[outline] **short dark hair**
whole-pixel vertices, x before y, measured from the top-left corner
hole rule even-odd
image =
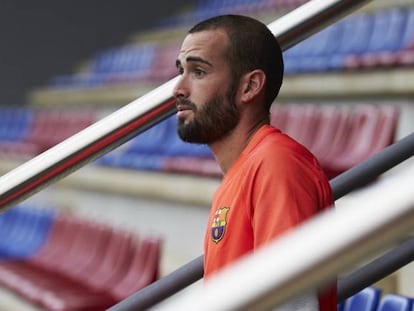
[[[256,69],[260,69],[264,71],[267,80],[264,93],[266,109],[269,109],[279,92],[283,78],[284,66],[282,52],[278,42],[266,25],[255,19],[246,16],[236,15],[221,15],[210,18],[199,23],[190,29],[188,33],[193,33],[208,30],[223,29],[227,33],[229,40],[229,47],[227,52],[227,56],[233,71],[233,78],[237,83],[242,75],[248,72]]]

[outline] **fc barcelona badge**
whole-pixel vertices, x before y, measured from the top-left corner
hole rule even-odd
[[[212,239],[215,243],[218,243],[223,237],[225,232],[226,224],[226,220],[227,214],[230,208],[228,207],[222,207],[224,208],[219,208],[215,213],[215,215],[213,219],[211,231]]]

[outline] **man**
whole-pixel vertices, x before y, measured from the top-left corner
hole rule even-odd
[[[205,238],[204,271],[205,278],[306,220],[332,204],[331,189],[314,156],[301,145],[269,125],[270,108],[281,87],[283,75],[283,64],[282,53],[277,41],[265,25],[254,19],[242,16],[226,15],[211,18],[194,26],[183,41],[176,63],[181,76],[174,90],[174,95],[177,100],[178,135],[186,142],[208,144],[214,155],[223,173],[222,183],[215,193]],[[336,310],[336,296],[334,290],[322,294],[306,297],[304,303],[310,305],[302,308],[303,301],[298,302],[300,310]],[[289,310],[296,309],[292,303]]]

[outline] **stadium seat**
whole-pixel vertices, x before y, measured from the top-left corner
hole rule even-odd
[[[300,70],[300,72],[324,72],[332,70],[329,59],[337,53],[343,34],[343,24],[337,23],[319,32],[308,39],[311,43],[309,50],[306,54],[302,57],[298,59]]]
[[[376,311],[380,299],[381,291],[380,289],[372,287],[368,287],[359,292],[355,294],[351,297],[347,299],[344,307],[344,311]]]
[[[218,164],[214,159],[208,158],[187,157],[183,156],[175,156],[173,157],[165,157],[162,162],[162,170],[166,172],[175,173],[181,173],[200,176],[215,177],[222,178],[222,172]]]
[[[392,61],[395,61],[397,65],[402,66],[409,66],[414,64],[414,6],[407,10],[407,18],[405,30],[402,36],[401,50],[394,54]]]
[[[135,237],[130,232],[126,232],[119,229],[112,230],[110,238],[104,254],[97,264],[95,269],[86,275],[83,276],[83,283],[98,291],[110,291],[113,285],[119,283],[122,278],[125,277],[131,264],[131,261],[134,255],[136,244]]]
[[[354,125],[354,121],[352,117],[352,111],[351,107],[345,106],[334,107],[322,106],[321,121],[318,128],[316,142],[310,149],[318,159],[329,179],[335,176],[339,173],[333,164],[334,160],[343,153],[351,132]]]
[[[272,125],[281,130],[281,131],[285,131],[287,126],[289,112],[288,105],[284,105],[279,103],[275,103],[271,106],[270,121],[271,125]]]
[[[58,271],[58,267],[61,262],[66,262],[70,260],[68,253],[75,245],[76,237],[79,231],[77,230],[78,222],[76,218],[64,216],[57,216],[48,239],[43,247],[31,258],[26,260],[2,262],[0,266],[0,282],[4,285],[33,302],[40,303],[43,296],[47,293],[59,288],[64,284],[68,287],[76,287],[75,285],[69,286],[69,280]]]
[[[413,303],[414,299],[400,295],[394,294],[388,294],[383,296],[379,304],[377,311],[412,311],[413,309]]]
[[[117,150],[103,157],[99,162],[105,164],[116,167],[141,170],[153,170],[158,171],[162,169],[162,161],[166,151],[165,151],[169,143],[168,137],[169,135],[166,121],[164,120],[145,131],[132,139],[118,151]]]
[[[105,226],[97,223],[86,221],[81,221],[76,225],[78,232],[72,245],[66,252],[66,256],[56,263],[52,270],[60,273],[65,276],[76,281],[82,281],[82,280],[86,273],[91,273],[98,263],[103,258],[110,235],[108,228]]]
[[[392,53],[401,49],[402,35],[404,32],[406,25],[406,14],[404,10],[396,8],[398,9],[385,10],[377,12],[373,14],[373,29],[368,42],[366,49],[362,54],[356,55],[350,55],[346,60],[346,64],[348,68],[373,67],[384,65],[385,58],[377,57],[384,53]]]
[[[321,72],[333,70],[341,70],[347,67],[346,60],[349,55],[359,55],[367,51],[368,44],[373,30],[373,14],[365,14],[361,13],[352,15],[320,32],[299,43],[284,53],[285,69],[285,74],[293,74],[316,71]],[[358,36],[353,35],[358,32]]]
[[[149,284],[158,278],[161,247],[161,240],[154,237],[147,238],[138,243],[132,233],[68,215],[56,215],[53,224],[47,239],[42,248],[31,257],[20,260],[9,260],[0,262],[0,283],[8,288],[24,297],[34,304],[42,306],[46,309],[58,311],[104,310],[130,294]]]
[[[175,63],[180,46],[178,42],[172,42],[164,44],[159,44],[156,48],[154,55],[154,61],[149,73],[148,78],[152,80],[159,81],[165,81],[170,79],[177,75],[177,69]]]
[[[288,120],[285,126],[284,131],[309,149],[314,144],[316,139],[318,139],[317,133],[320,122],[320,111],[319,107],[313,104],[290,104],[289,107],[289,112],[287,118]]]
[[[398,107],[391,105],[361,104],[339,105],[309,104],[276,104],[272,106],[270,123],[297,140],[311,150],[315,154],[328,177],[332,178],[364,160],[394,142],[398,119]]]
[[[372,154],[373,154],[381,150],[385,147],[393,143],[396,138],[396,134],[400,112],[398,107],[391,105],[382,105],[377,108],[380,110],[380,119],[377,125],[378,126],[375,139],[372,146]]]
[[[5,159],[26,160],[39,153],[39,148],[34,144],[24,142],[29,134],[33,119],[33,111],[31,108],[23,107],[6,107],[0,108],[0,158]]]
[[[342,146],[341,150],[330,158],[328,162],[329,169],[335,172],[340,173],[356,165],[394,142],[397,123],[397,119],[398,111],[396,107],[390,106],[366,105],[359,105],[351,109],[350,113],[352,124],[347,130],[347,136],[342,141]]]
[[[14,141],[23,139],[27,134],[28,130],[32,117],[32,109],[25,107],[4,107],[0,108],[0,141]]]
[[[169,143],[168,139],[169,135],[168,131],[169,131],[168,125],[166,120],[164,120],[150,128],[146,130],[131,140],[128,144],[128,146],[125,151],[128,153],[132,153],[144,155],[157,155],[164,154],[166,147]]]
[[[110,84],[127,83],[133,81],[138,81],[144,79],[149,75],[152,64],[153,64],[155,47],[152,43],[140,43],[136,44],[132,44],[111,48],[98,53],[92,61],[91,68],[89,76],[93,78],[95,76],[100,78],[98,81],[102,84]]]
[[[53,214],[51,210],[41,209],[37,209],[26,206],[17,206],[0,215],[0,259],[21,259],[30,257],[33,254],[42,246],[49,232],[50,227],[53,220]]]
[[[109,291],[116,301],[119,301],[126,298],[135,292],[155,281],[159,276],[159,266],[161,246],[161,240],[157,238],[148,237],[141,240],[140,246],[136,250],[132,258],[132,261],[127,273],[118,283],[114,283],[112,288]]]
[[[375,133],[380,117],[379,111],[375,107],[368,105],[360,105],[349,110],[350,115],[350,125],[346,130],[347,135],[342,141],[342,146],[341,150],[331,157],[329,163],[333,171],[341,172],[351,167],[365,159],[371,152],[370,147],[373,142]]]

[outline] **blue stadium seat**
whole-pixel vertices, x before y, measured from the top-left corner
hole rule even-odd
[[[168,141],[169,135],[168,130],[168,125],[166,120],[164,120],[150,128],[141,133],[131,140],[126,149],[126,153],[132,153],[144,155],[161,155],[165,153],[166,145],[170,142]]]
[[[414,299],[400,295],[394,294],[388,294],[383,296],[379,304],[377,311],[412,311],[413,309],[413,303]]]
[[[171,144],[168,121],[164,120],[143,132],[132,139],[120,148],[111,152],[97,160],[97,164],[134,169],[151,170],[161,170],[163,158],[167,155]]]
[[[368,51],[368,46],[372,37],[374,22],[374,14],[361,14],[353,15],[331,26],[301,42],[284,53],[285,67],[286,74],[290,74],[308,72],[323,72],[331,70],[337,70],[345,68],[346,64],[346,57],[349,55],[360,55]],[[353,35],[358,32],[358,36]]]
[[[335,24],[319,32],[307,40],[311,41],[308,53],[302,57],[298,59],[301,72],[324,72],[330,70],[330,64],[329,60],[332,56],[336,54],[339,47],[339,43],[342,39],[343,31],[343,25],[339,23],[340,24]]]
[[[345,56],[352,54],[361,54],[367,50],[367,46],[373,29],[373,14],[360,14],[356,14],[346,18],[346,19],[339,23],[343,23],[343,34],[342,39],[339,45],[338,52],[330,61],[330,66],[335,69],[343,69],[345,65]],[[359,35],[355,35],[356,32]]]
[[[373,29],[366,52],[391,51],[399,49],[401,44],[402,34],[404,33],[406,16],[405,11],[400,9],[391,9],[393,10],[380,11],[376,13],[374,18]]]
[[[407,18],[405,30],[404,34],[402,35],[401,50],[395,56],[392,60],[399,66],[412,66],[414,63],[414,7],[411,7],[407,12]]]
[[[137,72],[141,71],[146,72],[151,68],[155,48],[153,44],[146,43],[148,44],[135,44],[112,48],[101,52],[93,59],[91,72],[95,74],[126,73]]]
[[[117,153],[113,153],[113,155],[108,155],[106,162],[109,158],[109,164],[113,166],[123,167],[132,169],[155,170],[160,170],[162,165],[162,160],[164,156],[166,147],[168,144],[168,130],[166,121],[164,120],[140,134],[131,140],[123,150],[122,152]]]
[[[140,243],[130,232],[123,232],[103,224],[93,222],[65,214],[58,214],[54,219],[50,234],[43,246],[29,259],[0,261],[0,284],[25,298],[29,301],[48,310],[74,311],[87,310],[105,310],[112,305],[136,291],[156,280],[159,275],[159,266],[161,255],[161,239],[153,237],[148,237]]]
[[[373,30],[368,42],[367,49],[362,54],[352,55],[346,60],[347,68],[374,67],[393,64],[395,57],[392,57],[392,54],[402,49],[402,47],[406,25],[407,15],[405,10],[399,9],[392,9],[377,12],[373,15],[374,19]]]
[[[73,75],[64,75],[55,77],[48,83],[53,87],[91,87],[119,83],[141,80],[145,78],[149,75],[154,59],[155,46],[151,43],[143,44],[131,44],[107,49],[100,52],[92,59],[89,71]]]
[[[32,112],[30,108],[12,107],[2,107],[0,111],[0,141],[19,141],[24,139],[27,134],[32,118]]]
[[[164,157],[160,155],[154,155],[130,153],[124,153],[115,158],[112,159],[112,166],[131,169],[139,170],[143,170],[160,171],[162,168],[162,164]]]
[[[402,33],[401,44],[401,48],[404,49],[411,48],[409,47],[414,48],[414,7],[412,7],[408,9],[406,13],[407,13],[406,22],[404,32]]]
[[[368,287],[349,298],[347,300],[345,304],[344,311],[376,311],[380,298],[381,290],[373,287]]]
[[[0,216],[0,258],[7,259],[28,258],[38,250],[43,244],[49,232],[53,218],[53,213],[51,210],[31,208],[31,207],[16,206],[1,215]]]

